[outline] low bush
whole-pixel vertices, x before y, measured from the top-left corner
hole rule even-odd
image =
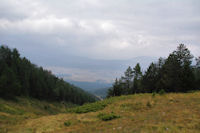
[[[119,118],[121,117],[117,115],[112,112],[113,113],[108,114],[104,113],[99,113],[97,117],[100,119],[104,121],[108,121],[114,119]]]
[[[152,104],[149,100],[146,105],[147,107],[151,108],[152,106]]]
[[[155,90],[152,94],[152,97],[155,97],[156,93]]]
[[[166,93],[164,89],[162,89],[158,92],[160,95],[164,95]]]
[[[71,124],[71,122],[69,121],[65,121],[64,124],[66,126],[70,126]]]
[[[68,110],[68,112],[83,113],[91,112],[95,112],[103,109],[107,106],[107,103],[103,102],[96,102],[94,103],[87,104],[80,106],[76,107]]]

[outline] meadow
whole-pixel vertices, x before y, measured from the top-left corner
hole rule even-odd
[[[0,132],[5,133],[64,133],[68,132],[77,133],[110,133],[114,132],[119,133],[186,133],[200,133],[200,92],[192,92],[190,93],[184,93],[150,94],[139,94],[115,97],[110,98],[93,103],[85,104],[81,106],[77,106],[67,103],[50,103],[33,99],[19,98],[15,101],[8,101],[1,99],[0,102]]]

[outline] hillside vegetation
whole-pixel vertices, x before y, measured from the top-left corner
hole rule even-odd
[[[200,92],[194,92],[192,93],[177,93],[159,94],[155,93],[151,94],[139,94],[115,97],[110,98],[106,100],[71,108],[64,109],[62,105],[54,104],[50,104],[43,102],[35,104],[35,100],[25,101],[22,99],[16,103],[3,100],[0,100],[0,125],[1,129],[0,132],[29,133],[67,133],[65,132],[86,133],[90,132],[93,133],[99,132],[108,133],[114,132],[119,133],[166,133],[200,133]],[[57,112],[57,114],[52,115],[50,110]],[[44,105],[48,105],[46,109]]]
[[[130,94],[141,93],[166,92],[187,92],[195,90],[200,90],[200,57],[195,58],[196,61],[194,63],[194,57],[191,53],[189,49],[184,44],[180,44],[167,58],[161,58],[156,62],[152,62],[149,66],[145,72],[142,71],[139,63],[137,63],[135,67],[131,68],[130,65],[121,77],[121,78],[115,80],[113,87],[109,89],[107,97],[113,96],[117,96]]]
[[[20,57],[20,55],[17,49],[11,49],[6,46],[1,46],[0,49],[0,98],[11,99],[15,99],[16,96],[24,97],[28,97],[35,98],[40,100],[57,101],[62,101],[71,102],[77,104],[81,104],[89,102],[93,102],[97,99],[92,95],[75,86],[68,83],[52,74],[51,71],[46,70],[33,64],[27,59],[24,57]]]

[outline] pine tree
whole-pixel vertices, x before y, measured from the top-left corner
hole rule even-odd
[[[194,68],[193,67],[193,71],[195,78],[195,89],[200,90],[200,57],[199,57],[194,60],[196,60],[196,64]]]
[[[125,86],[126,88],[129,93],[131,92],[132,85],[133,71],[131,67],[129,66],[125,72],[124,73],[124,77],[122,77],[123,82],[124,80]]]
[[[153,91],[157,91],[156,86],[157,83],[159,79],[158,78],[158,69],[156,64],[152,63],[151,63],[144,75],[142,81],[142,85],[144,89],[145,92],[149,92],[152,93]]]
[[[139,63],[137,63],[135,67],[133,69],[133,76],[134,76],[132,89],[132,93],[136,93],[141,92],[141,81],[142,75],[141,68]]]
[[[163,73],[162,80],[164,83],[164,87],[166,91],[168,91],[173,92],[173,91],[177,92],[181,92],[181,91],[185,92],[192,89],[193,87],[194,76],[193,74],[191,65],[193,56],[191,55],[189,50],[188,50],[184,44],[180,44],[177,48],[177,50],[170,54],[165,63],[163,66]]]

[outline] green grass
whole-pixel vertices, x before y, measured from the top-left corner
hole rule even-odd
[[[31,133],[40,132],[47,133],[45,132],[60,133],[70,132],[77,133],[86,133],[90,132],[95,133],[101,132],[106,133],[147,133],[200,133],[200,92],[192,92],[190,93],[166,93],[163,95],[156,94],[152,96],[154,94],[139,94],[124,96],[110,98],[106,100],[71,108],[59,103],[50,103],[33,99],[21,99],[17,102],[7,101],[0,99],[0,132],[4,132],[19,133],[24,132]]]
[[[16,100],[9,100],[9,101],[2,99],[0,99],[0,132],[7,132],[7,130],[17,124],[19,124],[28,119],[33,119],[38,118],[42,116],[53,115],[60,113],[64,113],[66,112],[66,108],[71,107],[75,106],[74,105],[69,103],[68,105],[67,103],[63,104],[54,102],[55,103],[51,103],[44,101],[40,101],[35,99],[27,98],[16,98]]]
[[[9,113],[10,114],[14,114],[23,115],[24,114],[24,110],[17,108],[15,108],[11,106],[4,104],[0,104],[0,112]]]

